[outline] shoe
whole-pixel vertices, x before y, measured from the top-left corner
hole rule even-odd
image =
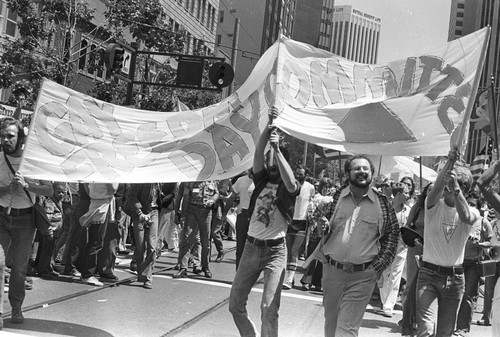
[[[26,282],[30,284],[33,284],[33,278],[28,276],[26,278]]]
[[[481,319],[477,321],[476,324],[482,326],[491,326],[491,324],[489,320]]]
[[[91,277],[84,278],[82,279],[82,283],[88,284],[91,285],[101,287],[105,285],[94,277],[95,276],[89,276]]]
[[[136,261],[131,261],[129,269],[132,271],[137,271],[137,265]]]
[[[104,274],[100,274],[100,278],[111,281],[117,281],[119,279],[115,274],[111,273],[108,273]]]
[[[202,270],[203,271],[206,278],[210,278],[210,279],[212,278],[212,274],[210,270],[207,268]]]
[[[287,290],[293,289],[292,288],[292,282],[289,281],[285,281],[282,286],[282,289]]]
[[[302,283],[301,281],[302,287],[301,289],[306,291],[310,289],[310,288],[309,284],[305,283]]]
[[[175,270],[180,270],[180,268],[179,264],[177,264],[172,268]]]
[[[187,272],[187,270],[185,269],[181,269],[179,272],[173,275],[173,278],[186,278],[188,277]]]
[[[225,251],[221,251],[220,253],[219,251],[217,258],[216,256],[215,262],[221,262],[223,259],[225,255]]]
[[[33,288],[33,284],[26,281],[25,280],[25,284],[24,286],[25,290],[32,290]]]
[[[392,318],[392,313],[391,313],[387,311],[384,311],[381,313],[383,317]]]
[[[463,337],[467,337],[469,332],[464,329],[458,329],[456,330],[455,330],[452,336]]]
[[[12,311],[11,318],[11,322],[16,324],[20,324],[24,323],[24,317],[22,313],[21,309],[13,309]]]
[[[202,269],[196,266],[193,267],[193,272],[194,274],[198,274],[202,273]]]
[[[58,278],[60,276],[58,272],[53,271],[51,272],[47,272],[39,273],[38,276],[43,279],[48,280],[54,280]]]
[[[146,289],[152,289],[152,282],[149,280],[148,280],[144,282],[143,287]]]

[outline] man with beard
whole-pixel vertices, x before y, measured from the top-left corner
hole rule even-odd
[[[366,307],[370,299],[377,280],[385,269],[392,263],[397,249],[399,236],[399,226],[395,212],[387,197],[370,186],[375,168],[372,162],[363,155],[355,155],[346,161],[344,168],[349,183],[335,193],[327,216],[331,215],[329,232],[322,241],[317,252],[323,263],[323,277],[322,282],[324,289],[323,303],[325,310],[325,336],[329,337],[338,336],[357,336]],[[326,216],[322,221],[328,221]]]
[[[25,282],[30,251],[35,232],[35,227],[33,219],[33,207],[36,194],[48,196],[53,194],[52,185],[48,182],[43,183],[25,178],[18,170],[21,160],[24,139],[26,133],[20,121],[6,116],[0,123],[0,135],[1,145],[4,153],[0,157],[0,246],[6,254],[9,250],[12,257],[8,297],[12,308],[11,322],[16,323],[23,323],[24,319],[21,309],[25,296]],[[3,268],[0,268],[0,279],[4,280]],[[0,311],[3,305],[3,301],[0,297]],[[0,318],[0,325],[4,326]],[[0,251],[0,256],[4,254]]]
[[[263,131],[258,140],[255,150],[253,168],[255,188],[250,201],[248,212],[250,219],[247,241],[234,279],[230,294],[229,309],[241,336],[254,336],[258,335],[255,325],[249,318],[246,306],[249,293],[263,270],[264,282],[261,306],[261,336],[278,336],[278,313],[280,302],[281,290],[284,279],[286,263],[286,257],[285,236],[288,224],[292,221],[295,199],[300,191],[300,186],[295,180],[293,172],[288,162],[289,156],[287,149],[278,146],[279,140],[279,134],[269,120],[267,129]],[[272,149],[266,157],[265,150],[268,140]],[[276,117],[278,111],[273,108],[270,112],[272,117]]]

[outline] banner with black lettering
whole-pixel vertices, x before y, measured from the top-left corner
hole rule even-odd
[[[236,92],[217,104],[196,110],[169,112],[146,111],[106,103],[47,80],[43,83],[33,116],[20,170],[26,177],[57,181],[144,183],[212,180],[230,178],[251,167],[257,138],[267,124],[269,107],[276,106],[280,114],[274,122],[282,130],[299,139],[325,147],[347,152],[380,155],[430,156],[447,154],[451,144],[463,138],[474,99],[485,53],[489,27],[457,40],[451,41],[438,50],[381,65],[355,63],[320,49],[282,37],[262,56],[247,80]]]

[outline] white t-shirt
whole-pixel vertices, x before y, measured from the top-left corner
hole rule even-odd
[[[256,200],[255,207],[251,216],[250,224],[249,228],[248,235],[260,240],[276,239],[286,236],[287,223],[284,217],[279,210],[276,204],[276,197],[278,186],[279,185],[268,182],[259,195]]]
[[[237,181],[233,184],[232,188],[235,193],[239,195],[240,203],[238,209],[238,213],[240,213],[242,209],[248,209],[249,207],[251,195],[254,189],[254,184],[252,179],[247,175],[237,178]]]
[[[296,198],[293,220],[305,220],[307,215],[307,211],[310,200],[314,197],[315,193],[315,187],[307,181],[304,181],[301,187],[300,194]]]
[[[436,265],[448,267],[459,265],[463,263],[464,257],[465,245],[473,225],[464,223],[460,219],[455,207],[451,207],[445,204],[444,199],[440,199],[438,203],[430,209],[427,209],[427,199],[425,206],[423,260]],[[470,207],[470,211],[477,215],[477,221],[481,221],[478,209]]]

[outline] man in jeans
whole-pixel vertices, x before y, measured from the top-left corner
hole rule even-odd
[[[230,294],[229,309],[241,336],[258,336],[257,330],[253,322],[249,319],[246,305],[249,293],[262,272],[264,272],[264,282],[261,309],[261,337],[278,336],[278,312],[280,304],[281,289],[284,280],[286,263],[286,253],[285,238],[287,227],[293,216],[293,207],[300,188],[294,177],[293,172],[288,163],[288,153],[285,148],[278,147],[279,135],[275,129],[270,130],[266,128],[260,136],[257,142],[254,157],[253,168],[255,189],[252,195],[249,207],[250,221],[247,240],[233,283]],[[265,151],[268,140],[272,148],[266,162]],[[271,113],[276,117],[277,111],[272,108]],[[273,126],[268,124],[269,129]]]
[[[423,258],[417,279],[417,306],[418,336],[452,336],[455,326],[458,308],[464,292],[464,270],[462,265],[464,258],[465,245],[473,224],[480,219],[478,210],[468,205],[466,198],[472,183],[472,175],[466,167],[454,166],[459,154],[458,147],[454,146],[449,153],[447,162],[437,178],[425,201],[425,220]]]

